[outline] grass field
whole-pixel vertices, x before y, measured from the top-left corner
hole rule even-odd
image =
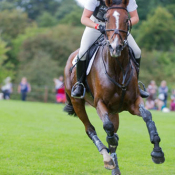
[[[83,125],[78,118],[68,116],[67,114],[62,111],[63,106],[54,104],[31,103],[29,102],[24,103],[16,101],[0,101],[0,175],[110,175],[111,172],[103,168],[102,156],[100,155],[90,139],[86,136]],[[120,139],[117,153],[119,162],[120,169],[123,175],[175,175],[175,113],[170,113],[152,112],[154,121],[156,122],[159,134],[162,140],[161,145],[165,154],[166,162],[161,165],[157,165],[152,162],[150,154],[152,150],[153,146],[150,142],[146,126],[142,119],[136,116],[132,116],[128,113],[122,113],[120,116],[120,127],[118,132]],[[95,127],[99,137],[106,144],[105,139],[106,135],[102,128],[102,123],[96,113],[95,109],[87,106],[87,110],[91,121]]]

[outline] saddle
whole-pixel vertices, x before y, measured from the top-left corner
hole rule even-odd
[[[86,59],[86,68],[88,68],[90,62],[93,57],[94,55],[95,57],[95,52],[96,54],[99,48],[105,40],[103,35],[101,35],[101,36],[90,48],[87,52]]]

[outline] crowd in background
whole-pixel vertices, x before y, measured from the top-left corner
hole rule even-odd
[[[13,91],[13,86],[11,82],[11,77],[7,77],[2,84],[1,89],[2,92],[0,96],[0,99],[4,99],[6,100],[10,99],[10,97]],[[31,90],[31,87],[29,83],[27,82],[27,78],[25,77],[24,76],[21,80],[21,81],[18,86],[18,90],[17,90],[20,95],[21,93],[21,99],[22,101],[26,101],[27,96],[27,92],[28,94]]]
[[[167,112],[170,110],[173,111],[175,111],[175,89],[173,89],[171,95],[170,100],[171,98],[169,105],[167,105],[168,96],[168,92],[169,90],[166,81],[163,80],[160,85],[160,87],[157,86],[155,81],[153,79],[148,86],[147,91],[148,91],[150,95],[146,100],[145,105],[146,109],[151,110],[157,110]],[[54,90],[55,94],[55,102],[58,103],[65,103],[66,101],[66,96],[65,91],[63,75],[58,78],[54,78],[53,80],[55,88]],[[27,95],[30,91],[31,93],[31,86],[26,77],[23,77],[18,85],[17,92],[21,95],[21,99],[22,101],[26,101]],[[11,78],[9,77],[7,77],[3,82],[1,89],[2,93],[0,93],[0,99],[6,99],[6,100],[10,99],[10,96],[13,91],[13,86],[11,82]]]
[[[156,82],[153,80],[152,80],[149,85],[147,89],[150,95],[146,100],[146,105],[145,103],[146,109],[151,110],[157,110],[167,112],[169,111],[169,108],[171,111],[175,111],[175,90],[172,90],[171,100],[170,104],[170,108],[167,106],[168,94],[168,89],[166,81],[164,80],[161,82],[160,87],[157,87]]]
[[[58,79],[56,78],[53,79],[55,87],[55,91],[54,89],[55,95],[55,102],[58,103],[64,103],[66,102],[66,98],[64,85],[63,76],[60,76]],[[10,97],[13,92],[13,86],[11,82],[11,78],[9,77],[7,77],[3,82],[1,88],[0,99],[4,99],[6,100],[10,99]],[[20,94],[21,98],[22,101],[26,101],[27,97],[27,94],[31,92],[31,86],[29,82],[28,82],[26,77],[24,77],[20,80],[22,81],[18,84],[17,93]]]

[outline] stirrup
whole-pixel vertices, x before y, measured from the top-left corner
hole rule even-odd
[[[144,84],[140,81],[138,81],[138,85],[139,84],[141,84],[145,92],[147,92]],[[139,85],[139,86],[140,86],[141,85]]]
[[[75,98],[82,99],[85,97],[86,89],[83,83],[78,82],[72,87],[71,94],[72,94],[74,90],[75,90],[77,85],[81,85],[82,86],[84,90],[83,91],[83,95],[79,97],[75,97],[71,95],[71,97]]]

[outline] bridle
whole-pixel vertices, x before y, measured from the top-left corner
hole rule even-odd
[[[122,42],[121,48],[121,52],[127,45],[127,38],[131,31],[132,27],[131,21],[129,17],[127,20],[128,26],[127,31],[119,29],[106,29],[105,32],[106,41],[108,46],[111,51],[112,51],[114,50],[111,45],[110,42],[112,38],[113,40],[113,38],[115,34],[119,35],[120,38]],[[122,9],[127,11],[127,13],[128,13],[127,9],[123,7],[109,7],[106,12],[106,14],[109,10],[114,9]],[[114,31],[114,32],[110,39],[108,38],[107,33],[108,32],[110,31]],[[124,40],[123,39],[121,35],[121,31],[122,33],[126,33],[126,36]],[[129,22],[130,20],[130,24],[129,26]]]

